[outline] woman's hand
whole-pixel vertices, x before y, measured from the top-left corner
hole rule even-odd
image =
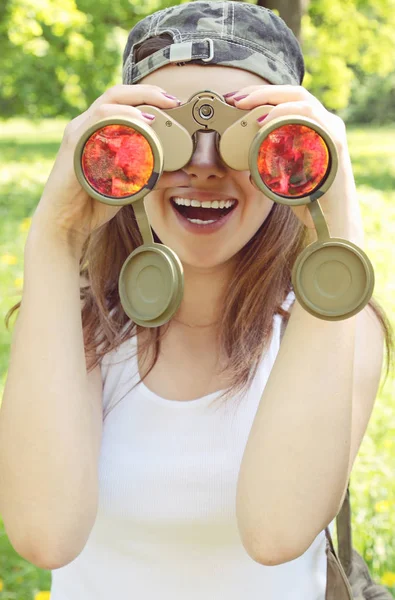
[[[155,85],[126,85],[120,84],[107,89],[87,110],[69,122],[65,128],[63,138],[54,164],[33,217],[31,229],[62,242],[71,243],[73,247],[80,248],[90,233],[112,219],[122,207],[108,205],[93,198],[83,189],[76,177],[74,169],[74,153],[77,143],[85,131],[92,125],[106,117],[127,117],[140,120],[147,124],[152,124],[152,120],[146,117],[136,106],[144,104],[149,104],[163,109],[176,107],[179,102],[164,95],[166,91]]]
[[[275,118],[291,115],[299,115],[307,117],[315,121],[329,133],[337,149],[339,157],[338,171],[332,184],[325,194],[320,198],[319,202],[325,216],[331,236],[344,238],[352,241],[361,247],[364,238],[363,225],[348,148],[345,124],[340,117],[331,113],[309,92],[303,86],[281,85],[265,85],[251,86],[240,89],[225,100],[231,105],[244,110],[249,110],[261,105],[270,104],[275,106],[268,116],[259,124],[263,127]],[[298,218],[311,232],[311,242],[317,238],[313,221],[309,211],[306,205],[290,207]],[[235,98],[246,95],[246,97],[239,100]]]

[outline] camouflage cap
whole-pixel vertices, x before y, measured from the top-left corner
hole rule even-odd
[[[304,60],[298,40],[280,17],[268,9],[256,5],[238,1],[198,0],[177,5],[155,12],[139,21],[130,31],[123,55],[123,84],[135,84],[145,76],[159,68],[169,64],[182,65],[186,63],[205,65],[213,64],[244,69],[258,75],[272,84],[286,84],[301,85],[304,75]],[[135,63],[135,50],[143,41],[167,32],[173,39],[172,44]]]

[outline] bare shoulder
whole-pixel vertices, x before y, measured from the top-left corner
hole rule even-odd
[[[368,305],[356,315],[355,350],[355,363],[354,367],[355,373],[360,379],[362,388],[366,383],[366,378],[370,377],[373,381],[374,388],[381,373],[384,355],[384,350],[385,336],[382,325],[380,321],[372,307]]]

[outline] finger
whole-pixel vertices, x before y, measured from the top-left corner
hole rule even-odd
[[[146,85],[135,85],[119,84],[107,89],[90,107],[94,109],[102,104],[116,104],[134,106],[142,104],[151,104],[160,108],[166,108],[175,107],[179,103],[179,99],[173,99],[165,95],[167,92],[158,86]]]
[[[128,85],[120,84],[110,88],[94,101],[87,110],[76,117],[68,124],[68,131],[73,132],[80,128],[86,121],[87,117],[91,121],[94,114],[98,107],[107,104],[130,106],[145,104],[151,104],[161,108],[168,108],[175,107],[178,103],[163,95],[166,91],[158,86],[148,85]]]
[[[110,117],[122,117],[140,120],[148,124],[152,124],[154,120],[146,118],[138,108],[130,106],[113,104],[102,104],[96,107],[95,111],[85,113],[85,119],[77,122],[76,118],[72,123],[69,124],[69,133],[76,136],[80,136],[90,127],[101,120]]]
[[[114,115],[124,115],[128,117],[140,119],[144,119],[146,122],[150,123],[154,120],[148,118],[145,113],[138,108],[133,106],[122,105],[112,104],[102,104],[96,108],[93,114],[99,120]]]
[[[320,111],[317,110],[317,106],[309,102],[301,101],[291,101],[283,103],[274,106],[271,110],[267,117],[263,122],[263,125],[265,125],[270,121],[279,117],[293,115],[304,116],[313,119],[322,119],[324,115],[320,115]],[[324,113],[327,112],[322,106]]]
[[[277,105],[285,102],[304,101],[310,102],[313,104],[321,104],[315,97],[302,86],[282,85],[263,85],[259,86],[252,86],[244,88],[229,98],[235,106],[244,110],[251,109],[263,104],[268,104]],[[242,95],[246,97],[241,98]]]
[[[339,147],[345,144],[346,136],[346,132],[344,123],[340,118],[326,110],[321,104],[313,104],[309,102],[300,101],[302,102],[289,102],[283,103],[274,107],[263,121],[259,123],[262,127],[267,125],[271,121],[280,117],[303,116],[313,120],[321,126],[332,138],[335,144]]]

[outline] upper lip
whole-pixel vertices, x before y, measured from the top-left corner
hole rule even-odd
[[[214,199],[217,200],[234,200],[237,202],[236,198],[228,194],[221,193],[221,192],[197,190],[186,189],[169,195],[169,200],[173,197],[179,197],[187,199],[195,199],[199,201],[210,201]]]

